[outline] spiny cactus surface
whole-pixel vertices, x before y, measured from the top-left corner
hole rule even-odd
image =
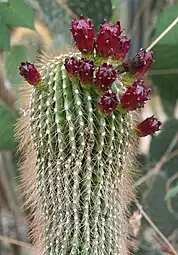
[[[147,119],[135,128],[132,111],[143,106],[148,97],[150,90],[146,88],[143,81],[137,81],[133,84],[128,84],[128,80],[135,80],[148,69],[152,62],[152,56],[142,49],[136,57],[121,64],[128,50],[130,39],[120,38],[120,23],[111,26],[106,22],[101,26],[98,36],[98,46],[91,21],[85,20],[82,16],[79,21],[72,21],[72,32],[77,45],[82,53],[69,53],[42,63],[38,70],[33,64],[23,62],[20,67],[20,73],[29,83],[34,85],[30,93],[29,116],[29,129],[32,149],[35,153],[35,166],[36,178],[35,185],[41,206],[41,213],[43,217],[43,227],[44,245],[42,254],[49,255],[128,255],[129,241],[127,211],[127,207],[132,197],[131,179],[133,170],[133,154],[135,137],[152,134],[159,129],[160,122],[153,117]],[[106,39],[111,42],[112,47],[109,51]],[[129,74],[125,73],[126,69],[129,70]]]

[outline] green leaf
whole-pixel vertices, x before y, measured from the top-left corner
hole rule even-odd
[[[160,94],[164,109],[168,116],[173,116],[176,104],[178,97],[178,88],[177,84],[178,76],[178,57],[177,59],[178,51],[178,24],[176,24],[160,41],[154,49],[155,62],[152,68],[151,75],[155,86],[158,90]],[[178,16],[178,4],[173,5],[160,14],[156,24],[154,34],[151,41],[154,41]]]
[[[0,150],[9,150],[14,148],[15,144],[14,137],[13,139],[14,131],[14,126],[16,122],[16,117],[17,117],[15,113],[13,112],[8,108],[3,105],[3,107],[1,104],[0,109],[0,121]]]
[[[178,4],[174,5],[173,5],[160,14],[157,22],[155,28],[154,37],[152,38],[152,42],[153,41],[174,21],[178,16]],[[178,42],[178,22],[160,41],[159,43],[162,44],[177,44]]]
[[[18,68],[20,63],[24,61],[30,61],[28,62],[34,61],[34,57],[32,58],[28,51],[28,49],[24,46],[18,45],[14,45],[16,46],[11,47],[10,52],[8,52],[5,56],[5,67],[8,80],[10,81],[12,85],[17,85],[23,81],[23,80],[19,74],[19,70]]]
[[[141,191],[143,196],[142,198],[144,201],[144,208],[145,210],[158,228],[165,236],[169,236],[174,230],[177,225],[177,221],[175,218],[167,208],[167,204],[165,200],[165,197],[167,178],[164,173],[160,173],[159,175],[155,176],[155,181],[153,186],[149,186],[150,184],[149,182],[143,186]],[[145,198],[144,200],[144,196],[145,194]]]
[[[155,47],[154,52],[154,56],[155,62],[150,72],[151,78],[153,82],[153,84],[160,94],[161,99],[164,109],[168,116],[173,116],[178,96],[178,86],[177,82],[178,78],[178,57],[177,59],[178,51],[178,45],[161,45],[159,44]]]
[[[0,0],[0,4],[2,3],[6,3],[10,0]]]
[[[83,1],[75,0],[67,0],[66,4],[67,4],[70,9],[76,14],[79,16],[82,15],[91,19],[92,19],[93,22],[96,28],[99,28],[99,26],[104,20],[106,17],[109,21],[112,16],[112,4],[110,0],[87,0]],[[97,10],[97,14],[96,16],[96,12]]]
[[[174,186],[176,187],[171,188],[168,192],[165,197],[165,201],[166,200],[170,199],[174,197],[178,194],[178,183]]]
[[[29,5],[24,2],[24,0],[9,0],[8,3],[4,3],[0,4],[0,18],[7,24],[14,27],[18,26],[27,28],[34,29],[34,16],[33,9]]]
[[[173,119],[163,123],[165,124],[161,126],[162,130],[158,135],[154,136],[153,136],[150,147],[150,161],[154,164],[155,164],[160,161],[161,158],[164,154],[168,148],[174,137],[177,133],[178,129],[178,121],[177,119]],[[170,177],[177,172],[178,160],[178,156],[174,156],[163,165],[162,170],[163,171],[165,172],[168,177]],[[176,150],[178,150],[178,142],[173,149],[173,151]]]
[[[7,25],[3,24],[0,24],[0,49],[4,50],[8,50],[10,47],[10,33],[8,28]]]
[[[62,45],[71,44],[72,42],[72,36],[70,30],[71,17],[64,7],[61,5],[55,0],[37,0],[43,12],[43,18],[45,21],[49,26],[52,31],[56,36],[56,41],[58,45]]]

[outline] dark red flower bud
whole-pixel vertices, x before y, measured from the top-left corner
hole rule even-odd
[[[114,24],[109,24],[107,20],[105,18],[104,23],[105,24],[101,24],[100,27],[99,33],[106,32],[106,31],[110,31],[112,35],[113,34],[114,34],[118,36],[122,33],[121,28],[120,21],[118,21]]]
[[[127,54],[129,50],[131,42],[131,39],[126,36],[120,36],[118,42],[117,46],[116,44],[116,49],[113,57],[117,58],[115,59],[119,59],[123,60]]]
[[[27,62],[21,62],[21,65],[19,67],[20,75],[24,77],[27,82],[32,85],[38,85],[40,83],[41,79],[40,73],[39,72],[36,68],[34,64]]]
[[[107,91],[102,95],[98,104],[98,109],[99,107],[100,111],[106,114],[110,114],[111,113],[116,109],[118,105],[118,101],[116,93],[109,90],[110,91]]]
[[[73,20],[72,23],[71,31],[73,35],[74,40],[76,44],[76,45],[81,52],[92,53],[94,49],[95,39],[95,34],[94,27],[90,19],[86,19],[82,16],[81,15],[79,20]]]
[[[74,57],[70,57],[72,58],[66,58],[65,61],[64,65],[67,71],[70,75],[77,76],[78,74],[80,61],[76,58]]]
[[[111,88],[113,82],[116,80],[117,76],[117,71],[112,66],[112,65],[105,63],[101,66],[100,66],[96,72],[96,78],[95,82],[98,88],[99,88],[104,91],[105,90],[109,90],[107,89]]]
[[[148,52],[144,49],[143,49],[139,51],[134,58],[126,60],[123,64],[124,67],[126,72],[130,72],[134,75],[138,77],[142,77],[148,70],[150,68],[153,63],[153,54],[152,52]]]
[[[149,99],[148,94],[150,93],[151,89],[145,87],[144,82],[143,80],[139,80],[141,81],[137,81],[130,87],[129,87],[125,93],[121,98],[121,104],[124,109],[131,111],[136,109],[139,108],[143,107],[146,100],[147,101]]]
[[[157,119],[153,116],[150,117],[145,119],[144,121],[137,125],[137,129],[140,137],[143,137],[149,135],[153,135],[155,132],[160,130],[160,127],[162,123]]]
[[[93,83],[94,66],[94,65],[93,61],[81,59],[80,61],[79,70],[79,77],[81,82],[84,83]]]
[[[100,26],[100,29],[97,38],[96,47],[98,54],[104,57],[112,56],[113,58],[120,59],[124,59],[129,49],[131,40],[126,36],[120,36],[121,32],[120,27],[120,23],[119,21],[115,24],[117,25],[109,25],[106,21],[104,24]]]
[[[115,47],[117,43],[119,35],[121,34],[121,30],[120,23],[118,20],[115,25],[110,25],[105,19],[105,23],[101,25],[97,36],[96,47],[97,51],[101,56],[105,57],[112,56],[113,54],[113,47]]]

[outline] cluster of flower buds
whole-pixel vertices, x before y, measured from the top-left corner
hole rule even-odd
[[[70,58],[66,58],[65,61],[64,65],[67,71],[71,76],[78,77],[82,83],[91,84],[93,83],[94,70],[94,65],[93,61],[87,60],[83,58],[80,60],[76,58],[72,57]]]
[[[105,20],[104,24],[101,25],[97,35],[95,32],[94,27],[90,19],[85,19],[82,15],[79,20],[73,20],[72,23],[71,31],[73,35],[74,40],[77,47],[82,53],[87,53],[92,54],[95,50],[98,56],[106,58],[107,57],[111,57],[114,59],[123,60],[127,54],[130,46],[131,40],[131,39],[126,36],[121,36],[122,31],[121,30],[120,22],[118,20],[115,25],[111,25]]]
[[[82,15],[79,20],[73,20],[71,29],[75,43],[78,49],[83,53],[93,54],[94,62],[83,59],[79,60],[73,58],[65,60],[65,67],[69,74],[79,77],[82,83],[90,83],[96,86],[101,92],[100,101],[99,99],[98,107],[103,114],[111,114],[114,110],[122,108],[125,111],[132,111],[142,107],[144,107],[145,102],[149,99],[149,94],[152,90],[146,87],[143,80],[138,80],[133,83],[121,97],[119,101],[117,94],[112,90],[112,86],[119,74],[119,69],[123,72],[129,73],[137,79],[141,79],[151,66],[153,62],[153,56],[152,52],[148,52],[144,49],[141,49],[136,55],[136,56],[130,59],[124,60],[128,52],[131,41],[127,36],[121,36],[122,32],[119,20],[114,24],[109,24],[105,19],[104,24],[100,25],[100,29],[96,35],[93,24],[90,19],[85,19]],[[142,122],[144,127],[142,129],[142,123],[138,124],[139,135],[144,136],[148,134],[152,134],[158,130],[160,126],[160,122],[153,116]],[[95,68],[94,64],[98,57],[102,57],[105,59],[118,60],[118,64],[122,61],[120,68],[115,69],[111,64],[105,63],[100,66]],[[72,62],[73,66],[70,66]]]
[[[70,76],[79,79],[84,84],[90,84],[100,90],[100,98],[97,106],[103,114],[111,114],[113,111],[121,109],[126,112],[135,110],[144,106],[145,102],[149,99],[149,94],[151,89],[146,87],[143,80],[140,80],[152,65],[153,61],[153,57],[152,52],[148,52],[144,49],[141,49],[136,55],[136,56],[130,59],[124,60],[130,46],[131,40],[126,36],[121,36],[122,31],[119,21],[112,25],[105,20],[104,23],[100,27],[98,34],[96,35],[92,21],[81,16],[79,20],[73,20],[72,22],[71,31],[76,45],[83,55],[81,59],[74,57],[66,58],[64,65],[66,70]],[[117,79],[120,74],[119,70],[121,70],[132,75],[138,80],[133,83],[119,99],[118,96],[112,89],[113,84]],[[38,86],[41,82],[41,78],[40,74],[34,65],[28,62],[22,62],[19,68],[20,73],[30,85]],[[146,119],[141,123],[137,125],[138,134],[142,137],[154,133],[159,130],[161,123],[153,116]],[[106,62],[111,59],[112,64],[115,64],[117,59],[119,65],[121,63],[120,67],[116,67]],[[105,62],[99,66],[97,60],[103,58]],[[92,56],[92,60],[88,60],[86,56]]]

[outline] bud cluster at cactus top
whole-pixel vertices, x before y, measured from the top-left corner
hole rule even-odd
[[[149,69],[153,62],[153,56],[152,52],[148,52],[144,49],[142,49],[137,53],[135,57],[124,60],[127,54],[131,43],[131,39],[122,34],[121,26],[119,20],[114,24],[109,24],[105,19],[104,23],[100,27],[98,33],[96,33],[92,21],[81,16],[79,20],[73,20],[72,22],[71,31],[76,45],[82,56],[81,58],[72,56],[65,59],[64,65],[66,70],[71,77],[71,79],[77,79],[83,84],[97,90],[99,95],[97,107],[104,114],[110,114],[114,111],[120,111],[124,112],[133,111],[144,106],[145,102],[149,99],[150,88],[147,88],[143,80],[142,81],[144,75]],[[40,75],[34,64],[26,63],[22,62],[19,68],[21,74],[29,84],[39,87],[38,85],[42,86],[42,83]],[[161,123],[153,116],[137,125],[137,134],[141,137],[154,133],[159,130]],[[126,84],[127,90],[120,96],[113,87],[117,85],[117,79],[124,83],[121,75],[128,75],[129,77],[133,77],[134,83]]]

